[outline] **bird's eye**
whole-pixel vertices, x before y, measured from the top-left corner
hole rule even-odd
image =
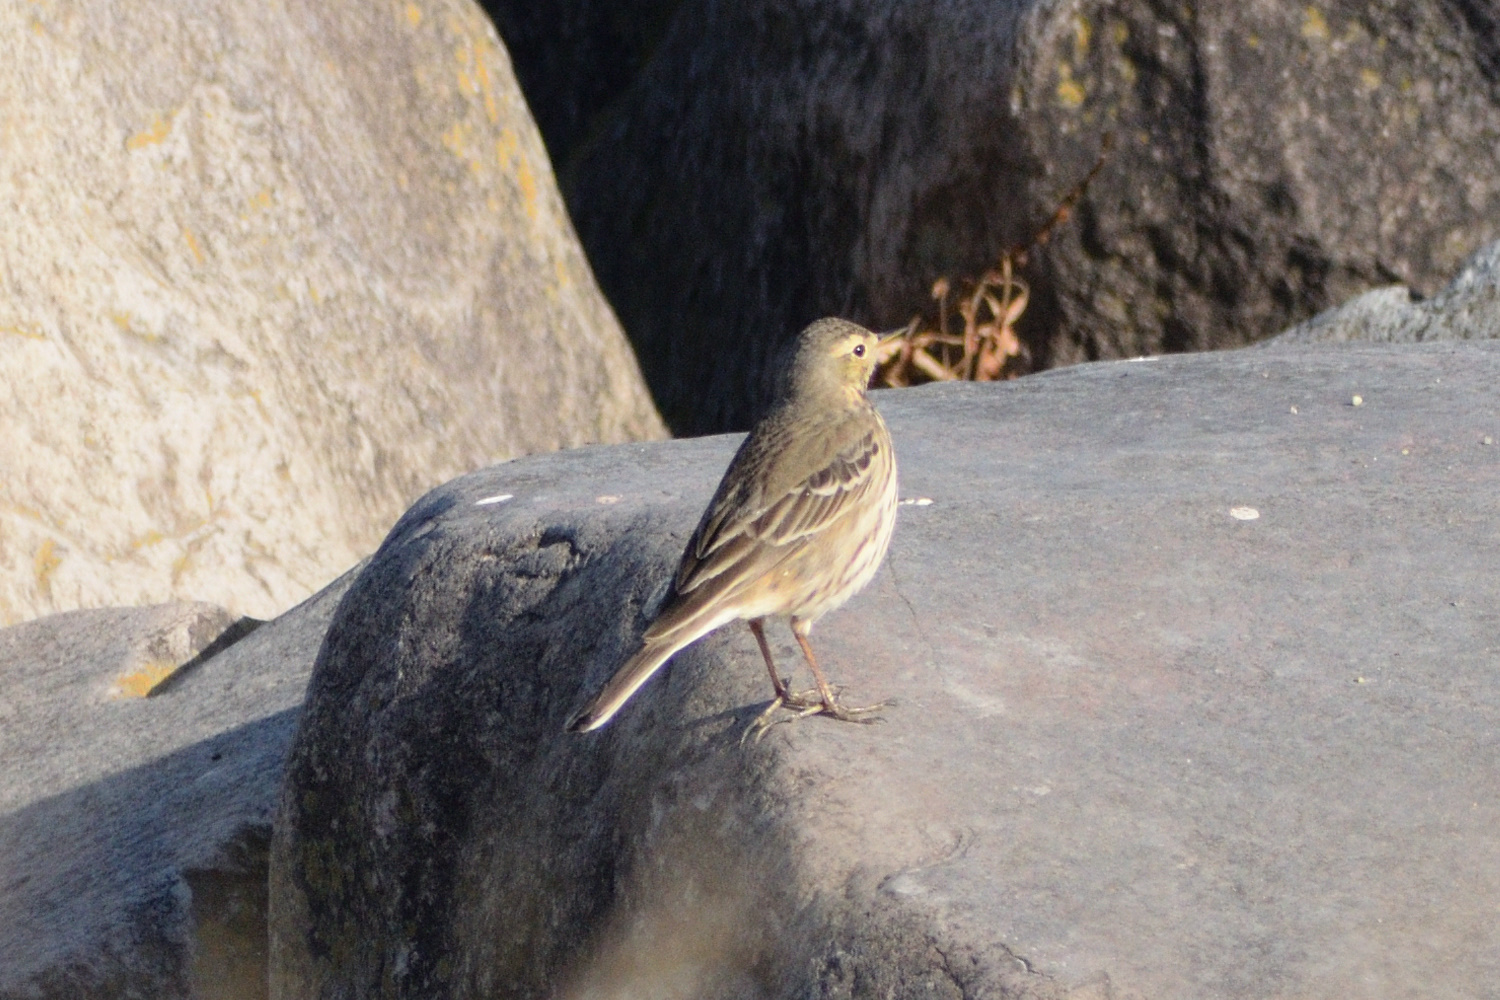
[[[852,352],[855,357],[861,358],[865,355],[866,351],[865,345],[861,344],[856,344],[853,349]]]

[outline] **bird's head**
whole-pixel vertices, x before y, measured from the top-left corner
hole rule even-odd
[[[877,363],[877,347],[881,340],[875,333],[855,323],[837,318],[823,318],[804,329],[792,346],[789,360],[784,369],[783,394],[840,394],[856,398],[862,396],[869,383]]]

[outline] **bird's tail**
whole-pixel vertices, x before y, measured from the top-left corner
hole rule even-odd
[[[571,732],[586,732],[603,726],[645,682],[676,652],[717,628],[739,616],[728,602],[695,601],[691,603],[672,603],[644,633],[642,648],[621,666],[593,699],[569,721],[566,728]]]
[[[655,643],[648,642],[616,671],[600,692],[576,715],[569,721],[566,728],[571,732],[586,732],[604,725],[647,680],[684,644],[679,642],[666,641]]]

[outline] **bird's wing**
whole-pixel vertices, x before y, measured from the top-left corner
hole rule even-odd
[[[886,466],[878,453],[890,443],[878,418],[841,421],[822,436],[803,435],[804,448],[772,447],[768,452],[780,458],[760,475],[744,477],[741,488],[714,500],[686,551],[675,582],[677,595],[687,595],[710,580],[722,577],[757,579],[798,548],[796,543],[823,530],[860,505],[867,493],[879,488],[877,471]],[[789,479],[776,472],[811,466],[812,472]],[[731,579],[723,579],[714,589],[734,588]]]

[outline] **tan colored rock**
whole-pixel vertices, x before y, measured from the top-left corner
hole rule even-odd
[[[367,554],[416,495],[460,472],[515,455],[590,442],[661,436],[662,428],[612,311],[600,296],[561,203],[546,155],[491,24],[469,0],[339,0],[319,3],[50,0],[0,8],[0,34],[8,40],[0,85],[0,624],[62,609],[194,598],[260,617],[273,616]]]

